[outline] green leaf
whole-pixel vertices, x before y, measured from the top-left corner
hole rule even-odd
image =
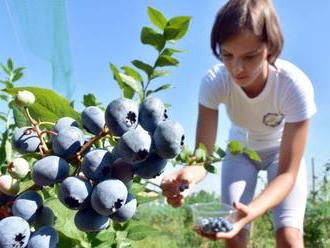
[[[157,92],[163,90],[171,88],[173,86],[171,84],[168,84],[164,85],[154,90],[153,91],[153,92]]]
[[[13,88],[14,87],[12,83],[10,81],[6,80],[7,81],[0,80],[0,84],[1,83],[7,86],[5,87],[8,88]]]
[[[0,115],[0,119],[4,121],[5,122],[7,122],[7,120],[6,116],[5,116],[1,114]]]
[[[174,54],[175,53],[180,53],[186,51],[184,50],[179,50],[170,48],[166,48],[161,54],[162,55],[166,55],[170,56]]]
[[[3,69],[7,74],[9,77],[13,74],[12,73],[10,69],[4,65],[3,64],[1,65]]]
[[[73,239],[84,242],[87,240],[87,235],[83,232],[79,231],[76,227],[74,223],[74,218],[76,211],[71,210],[67,208],[57,199],[51,199],[47,201],[46,200],[45,205],[49,207],[53,210],[55,217],[56,215],[56,220],[54,228],[58,231],[60,232],[67,237]]]
[[[2,100],[7,101],[8,101],[8,96],[6,95],[2,95],[1,93],[0,97]]]
[[[248,155],[251,160],[258,161],[260,162],[261,160],[260,156],[257,154],[257,152],[251,149],[247,148],[245,148],[243,152],[244,153]]]
[[[27,190],[28,189],[35,184],[34,183],[30,178],[29,180],[21,181],[20,184],[20,189],[19,193],[23,193],[22,192]]]
[[[85,107],[94,106],[99,106],[100,104],[100,103],[96,101],[96,98],[94,94],[90,93],[89,94],[85,94],[83,97],[83,103]]]
[[[188,158],[192,155],[192,152],[188,145],[185,145],[183,148],[183,149],[179,155],[177,156],[177,160],[179,161],[186,162]]]
[[[195,151],[196,160],[199,162],[206,161],[207,154],[204,149],[200,148],[197,148]]]
[[[170,73],[169,71],[163,70],[154,70],[153,74],[151,75],[151,79],[154,79],[158,77],[165,76],[169,75]]]
[[[7,130],[2,133],[2,137],[0,147],[0,166],[2,162],[5,162],[7,156],[6,155],[6,143],[8,140],[8,130]]]
[[[123,69],[126,74],[129,75],[135,79],[140,82],[143,82],[143,78],[142,77],[137,71],[132,68],[128,66],[124,66],[120,68]]]
[[[176,40],[180,39],[185,35],[188,30],[191,17],[187,16],[180,16],[172,18],[167,22],[167,24],[164,30],[164,35],[167,41],[168,40]]]
[[[14,66],[13,63],[13,61],[10,57],[7,61],[7,66],[10,71],[12,71]]]
[[[134,90],[136,92],[137,92],[141,100],[143,97],[143,91],[142,87],[141,82],[138,81],[129,75],[127,75],[123,73],[119,73],[119,75],[121,78],[123,83],[127,86]]]
[[[237,155],[243,152],[243,147],[239,141],[237,140],[233,140],[228,144],[228,148],[231,154],[233,155]]]
[[[214,166],[210,164],[204,164],[204,168],[209,172],[214,174],[217,173],[217,168]]]
[[[167,23],[167,20],[165,16],[158,10],[154,8],[150,7],[148,7],[148,15],[152,23],[161,30],[163,31]]]
[[[214,151],[220,158],[224,158],[226,156],[226,152],[218,146],[216,146],[214,147]]]
[[[160,55],[155,64],[156,67],[173,66],[177,66],[179,62],[178,60],[170,56],[166,55]]]
[[[29,126],[31,125],[24,114],[24,110],[21,108],[16,107],[16,105],[13,105],[12,110],[13,108],[13,112],[15,123],[18,127],[22,127]]]
[[[208,154],[208,150],[205,144],[201,143],[199,143],[198,148],[203,150],[206,154]]]
[[[153,67],[148,64],[145,63],[139,60],[133,60],[132,63],[133,65],[139,69],[140,69],[146,73],[148,77],[152,77],[151,76],[154,70]]]
[[[13,71],[15,75],[16,74],[22,72],[25,68],[26,67],[19,67],[17,68]]]
[[[71,117],[80,123],[80,114],[75,111],[70,105],[69,101],[64,97],[58,94],[51,90],[42,88],[32,87],[19,87],[21,88],[4,89],[4,91],[14,96],[18,90],[25,90],[29,91],[34,94],[36,98],[36,102],[31,106],[29,108],[31,115],[37,120],[39,119],[43,121],[56,122],[59,118],[64,117]]]
[[[23,74],[24,73],[19,72],[15,74],[12,80],[14,82],[15,82],[22,78]]]
[[[134,96],[134,90],[133,90],[125,84],[124,83],[122,80],[122,79],[119,74],[120,73],[116,66],[110,63],[110,69],[112,70],[114,78],[117,82],[119,86],[122,91],[123,96],[127,98],[132,99]]]
[[[147,237],[148,236],[152,236],[158,233],[159,233],[159,231],[151,226],[144,224],[145,223],[134,221],[136,222],[131,221],[127,231],[127,237],[128,239],[136,241],[141,240]]]
[[[154,30],[151,28],[147,27],[143,27],[142,31],[141,32],[141,41],[143,44],[147,44],[153,46],[156,50],[160,52],[164,47],[166,43],[166,41],[163,36],[163,35],[158,33]]]

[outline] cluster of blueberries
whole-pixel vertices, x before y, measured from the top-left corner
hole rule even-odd
[[[205,218],[201,220],[201,224],[200,227],[201,231],[207,234],[214,234],[218,232],[228,232],[232,230],[233,228],[232,224],[226,219],[222,217],[216,217],[214,218]]]
[[[134,176],[138,176],[144,179],[149,179],[157,177],[163,172],[168,160],[176,157],[182,150],[184,143],[184,131],[181,125],[176,121],[168,118],[166,107],[158,97],[148,97],[139,106],[135,101],[125,98],[118,98],[109,103],[105,111],[95,106],[86,107],[81,114],[82,125],[86,131],[94,135],[98,135],[107,130],[115,137],[117,137],[118,143],[112,150],[97,148],[90,149],[82,155],[80,167],[81,171],[80,175],[70,175],[70,164],[72,160],[88,140],[76,120],[70,117],[64,117],[58,120],[52,130],[53,134],[47,145],[51,145],[51,155],[45,156],[33,164],[31,174],[33,182],[40,186],[51,186],[59,182],[58,198],[69,209],[78,210],[75,215],[75,224],[79,230],[86,232],[96,232],[106,228],[111,220],[123,222],[132,218],[136,210],[137,202],[134,196],[129,191]],[[13,147],[21,154],[35,152],[40,149],[41,142],[36,132],[30,127],[23,127],[16,130],[12,138]],[[15,225],[16,217],[9,217],[1,221]],[[37,198],[23,194],[29,200],[39,204]],[[0,232],[0,247],[2,238],[8,240],[6,233]],[[15,201],[14,206],[18,204],[19,195]],[[28,221],[24,215],[17,215]],[[11,244],[17,244],[14,237]],[[26,205],[19,208],[30,208]],[[27,234],[20,233],[19,235],[28,236]],[[23,210],[30,213],[31,210]]]

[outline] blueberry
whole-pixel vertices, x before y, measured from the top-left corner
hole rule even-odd
[[[146,160],[140,163],[135,164],[134,166],[134,170],[135,174],[141,177],[141,178],[148,179],[154,178],[160,175],[163,171],[166,166],[167,162],[167,160],[160,157],[158,154],[154,153],[150,153]]]
[[[18,216],[22,218],[28,222],[31,223],[35,220],[37,213],[43,205],[43,201],[40,195],[37,193],[33,191],[26,191],[17,197],[13,205],[12,209],[13,215]]]
[[[113,214],[109,217],[113,220],[119,222],[124,222],[130,220],[134,215],[136,210],[137,204],[137,202],[133,195],[129,193],[126,200],[125,204],[120,208]]]
[[[156,151],[161,157],[165,159],[169,159],[173,158],[178,155],[181,151],[183,147],[184,143],[184,131],[182,127],[178,122],[171,120],[167,120],[165,121],[160,123],[156,129],[153,135],[153,139]]]
[[[149,97],[144,100],[140,106],[139,111],[139,122],[142,127],[146,130],[151,133],[153,133],[156,128],[159,124],[160,123],[166,119],[167,119],[166,111],[165,107],[163,103],[159,98],[155,97]]]
[[[36,132],[32,130],[32,127],[21,127],[23,128],[16,129],[12,137],[12,144],[13,146],[18,152],[22,154],[35,152],[37,151],[40,144],[40,140],[38,137]]]
[[[41,208],[40,211],[37,211],[37,215],[36,213],[34,224],[36,228],[38,228],[44,226],[53,226],[55,223],[55,217],[54,213],[51,208],[45,206]]]
[[[0,207],[4,205],[10,201],[14,199],[14,196],[12,196],[5,194],[0,191]]]
[[[81,209],[85,208],[89,204],[91,192],[92,192],[92,186],[88,180],[78,177],[71,176],[71,177],[66,178],[61,184],[58,191],[58,197],[61,202],[67,207],[74,210]]]
[[[74,220],[76,226],[80,231],[87,232],[97,232],[107,228],[110,222],[110,220],[108,216],[101,215],[96,212],[92,209],[90,208],[86,208],[88,209],[79,210],[76,214]]]
[[[72,118],[70,117],[63,117],[59,119],[58,119],[53,128],[53,132],[54,131],[57,133],[64,129],[68,127],[79,127],[78,122]]]
[[[81,147],[84,143],[85,141],[84,136],[82,132],[79,128],[75,127],[68,127],[59,131],[58,135],[57,135],[53,137],[52,146],[54,154],[66,159],[74,155]]]
[[[54,183],[63,181],[69,174],[69,164],[63,159],[57,156],[52,155],[43,158],[37,161],[34,165],[32,171],[32,180],[38,185],[42,186],[46,186],[53,185]]]
[[[0,221],[0,247],[3,248],[21,248],[25,247],[28,243],[30,236],[30,229],[29,225],[23,218],[15,216],[11,216],[4,219]]]
[[[57,232],[54,228],[50,227],[40,227],[34,232],[32,234],[28,243],[28,244],[27,248],[56,248],[59,241],[59,236]]]
[[[136,127],[138,123],[138,108],[136,104],[133,100],[125,98],[119,98],[112,101],[107,107],[105,113],[105,118],[106,124],[109,128],[112,134],[116,136],[121,136],[127,131]]]
[[[134,174],[134,170],[132,164],[126,162],[122,159],[118,159],[113,163],[111,171],[111,177],[115,179],[117,179],[121,181],[125,184],[128,189],[133,178]]]
[[[91,198],[91,204],[94,210],[98,213],[102,215],[109,215],[113,213],[122,206],[125,202],[128,194],[127,189],[124,183],[119,180],[115,179],[108,179],[101,182],[94,187]]]
[[[146,159],[149,153],[151,145],[151,138],[149,134],[145,131],[140,129],[134,129],[127,131],[121,138],[118,145],[119,148],[118,153],[119,151],[119,156],[129,163],[136,163],[141,162]]]
[[[81,165],[81,168],[85,176],[91,180],[95,181],[99,181],[101,180],[106,176],[108,176],[111,170],[111,166],[113,162],[112,154],[108,151],[103,149],[95,149],[90,151],[84,156],[83,161]]]
[[[179,186],[179,191],[182,192],[189,188],[189,184],[185,183],[181,183]]]
[[[89,132],[96,135],[102,131],[105,125],[105,113],[99,107],[93,106],[89,106],[84,109],[81,115],[82,119],[82,124],[85,129]]]

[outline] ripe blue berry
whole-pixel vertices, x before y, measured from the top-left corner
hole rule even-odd
[[[63,159],[57,156],[52,155],[43,158],[37,161],[34,165],[32,171],[32,180],[38,185],[42,186],[46,186],[53,185],[54,183],[63,181],[69,174],[69,164]]]
[[[113,220],[119,222],[124,222],[130,220],[134,215],[136,210],[137,204],[137,202],[133,195],[129,193],[127,197],[127,199],[124,205],[120,208],[113,214],[109,217]]]
[[[101,215],[96,212],[92,209],[90,208],[86,208],[88,209],[79,210],[76,214],[74,220],[76,226],[80,231],[87,232],[97,232],[107,228],[110,222],[110,220],[108,216]]]
[[[58,191],[58,197],[61,202],[67,207],[74,210],[81,209],[85,208],[89,204],[90,200],[90,196],[93,188],[89,181],[85,179],[78,177],[73,177],[73,176],[65,179],[61,184]]]
[[[72,118],[70,117],[63,117],[59,119],[58,119],[53,128],[53,132],[54,131],[57,133],[62,130],[68,127],[79,127],[78,122]]]
[[[130,129],[134,129],[137,125],[138,121],[138,107],[134,101],[126,98],[119,98],[112,101],[107,107],[105,114],[105,118],[106,124],[109,128],[112,134],[116,136],[121,136]]]
[[[163,121],[167,119],[167,116],[165,107],[163,103],[159,98],[155,97],[149,97],[144,100],[140,106],[139,111],[139,122],[142,127],[146,130],[151,133],[153,133],[157,126]]]
[[[26,248],[56,248],[59,241],[59,236],[57,232],[54,228],[50,227],[40,227],[34,232],[32,234],[28,243],[28,247]]]
[[[122,159],[118,159],[113,163],[111,171],[111,177],[115,179],[117,179],[121,181],[125,184],[128,189],[130,185],[134,175],[134,170],[132,164],[126,162]]]
[[[178,155],[181,151],[183,147],[184,143],[184,131],[181,125],[177,122],[173,120],[167,120],[165,121],[160,123],[156,129],[153,135],[153,139],[156,150],[156,151],[161,157],[165,159],[169,159],[173,158]]]
[[[18,129],[17,128],[12,138],[12,144],[15,149],[21,154],[30,153],[38,151],[38,148],[40,144],[40,140],[38,137],[36,132],[32,130],[32,127],[23,127]]]
[[[127,189],[124,183],[119,180],[115,179],[108,179],[101,182],[94,187],[91,198],[91,204],[94,210],[98,213],[102,215],[106,215],[108,216],[113,213],[122,206],[126,202],[127,194],[128,194]]]
[[[102,131],[105,125],[105,113],[99,108],[95,106],[89,106],[84,109],[81,115],[82,119],[82,124],[85,129],[89,132],[96,135]]]
[[[0,221],[0,247],[3,248],[22,248],[27,246],[30,236],[30,229],[29,225],[23,218],[15,216],[11,216],[4,219]]]
[[[118,145],[119,149],[119,154],[121,158],[130,163],[137,163],[142,161],[146,159],[149,153],[151,145],[151,138],[149,134],[145,131],[141,129],[133,129],[128,131],[121,137],[121,138]]]
[[[138,163],[134,165],[134,170],[135,174],[141,177],[141,178],[148,179],[154,178],[160,175],[163,171],[167,163],[167,160],[160,157],[158,154],[154,153],[150,153],[146,160],[140,163]]]
[[[81,167],[83,172],[86,177],[94,181],[99,181],[103,179],[104,177],[108,176],[111,171],[111,166],[113,162],[112,154],[108,151],[103,149],[95,149],[90,151],[84,156],[83,161]]]
[[[74,155],[81,147],[84,143],[85,141],[84,136],[82,132],[79,128],[75,127],[68,127],[59,131],[58,135],[54,136],[52,142],[52,146],[54,154],[66,159]]]
[[[31,223],[35,220],[37,213],[37,212],[43,205],[43,201],[40,195],[37,193],[33,191],[26,191],[17,197],[13,205],[12,209],[13,215],[18,216],[22,218],[28,222]]]

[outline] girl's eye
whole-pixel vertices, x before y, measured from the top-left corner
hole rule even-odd
[[[222,57],[225,58],[231,58],[233,56],[229,54],[222,54]]]

